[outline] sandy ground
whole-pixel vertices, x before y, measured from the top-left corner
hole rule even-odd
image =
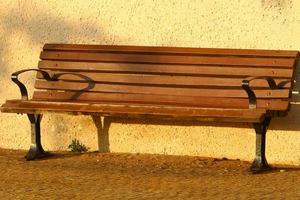
[[[109,154],[93,153],[77,154],[65,152],[57,153],[53,156],[43,160],[26,162],[24,157],[25,151],[0,150],[0,167],[1,173],[0,180],[0,199],[7,199],[300,199],[300,169],[277,167],[268,173],[252,175],[248,170],[250,164],[246,162],[227,160],[210,159],[206,158],[182,156],[146,155],[130,154]]]

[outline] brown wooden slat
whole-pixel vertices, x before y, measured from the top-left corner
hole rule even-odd
[[[206,64],[215,65],[227,65],[258,66],[264,66],[281,67],[292,68],[295,60],[292,58],[260,58],[234,57],[230,56],[226,57],[195,56],[171,55],[160,55],[142,54],[116,53],[90,53],[74,52],[52,51],[42,51],[40,57],[41,59],[50,60],[78,61],[103,62],[141,63],[150,63],[173,64],[197,64],[208,65]]]
[[[293,72],[292,68],[288,68],[283,69],[277,68],[268,68],[250,67],[236,66],[232,67],[216,66],[205,66],[183,65],[164,65],[154,64],[118,63],[100,63],[78,62],[51,61],[47,60],[44,60],[39,62],[39,68],[44,69],[56,70],[67,71],[76,71],[78,72],[83,71],[106,72],[138,73],[143,73],[182,74],[205,75],[220,75],[243,76],[260,76],[281,77],[291,78]]]
[[[225,98],[199,97],[195,97],[164,95],[133,94],[106,93],[80,92],[68,92],[46,91],[35,91],[33,95],[34,100],[61,101],[73,100],[74,102],[79,101],[102,102],[111,102],[140,103],[144,103],[162,105],[170,105],[195,106],[202,107],[225,108],[248,108],[249,103],[248,99],[234,98]],[[273,110],[287,110],[289,104],[289,100],[270,100],[258,99],[257,103],[259,108],[263,108]]]
[[[83,102],[56,102],[34,101],[10,100],[1,106],[1,112],[8,112],[31,113],[37,112],[40,113],[44,111],[62,112],[79,113],[77,112],[88,113],[97,113],[109,115],[114,114],[138,115],[140,114],[145,115],[145,114],[149,115],[170,116],[175,118],[178,117],[182,117],[186,118],[191,117],[199,117],[222,118],[237,118],[242,119],[244,118],[259,121],[264,114],[266,113],[266,109],[229,109],[207,108],[188,107],[170,106],[145,105],[139,104],[118,104],[92,103],[94,104]]]
[[[137,53],[168,54],[185,54],[208,55],[222,55],[229,56],[227,55],[234,56],[252,56],[275,57],[296,57],[298,52],[298,51],[271,50],[244,49],[235,49],[213,48],[203,48],[169,47],[147,46],[126,46],[104,45],[98,45],[76,44],[45,44],[43,48],[45,50],[56,50],[61,51],[59,50],[70,51],[78,51],[101,52],[126,52]]]
[[[213,89],[185,88],[163,87],[142,86],[124,85],[106,84],[102,84],[98,83],[92,86],[87,83],[74,82],[56,81],[47,81],[37,80],[35,84],[35,88],[39,89],[62,90],[84,91],[101,92],[129,93],[146,94],[174,95],[183,96],[213,97],[233,97],[248,98],[247,93],[242,89]],[[276,89],[272,90],[268,89],[262,89],[260,90],[254,90],[257,98],[289,98],[289,89]]]
[[[164,75],[156,75],[134,74],[125,74],[103,73],[90,73],[84,72],[80,73],[74,72],[66,72],[68,73],[51,71],[50,72],[51,75],[56,74],[62,74],[59,76],[59,80],[74,81],[92,81],[117,83],[136,84],[159,85],[166,85],[189,86],[209,86],[232,87],[241,87],[241,83],[244,78],[230,78],[206,77],[196,77],[186,76]],[[268,87],[268,83],[264,80],[258,79],[251,82],[251,86],[256,87]],[[283,85],[286,89],[291,86],[290,79],[274,79],[278,85],[280,83],[286,83]],[[43,78],[41,74],[37,73],[37,78]]]

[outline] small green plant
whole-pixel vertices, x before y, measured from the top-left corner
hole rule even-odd
[[[77,139],[73,139],[71,143],[68,147],[68,149],[69,149],[73,152],[84,152],[88,151],[88,148],[78,140]]]

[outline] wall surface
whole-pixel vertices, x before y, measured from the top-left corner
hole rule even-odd
[[[39,54],[44,43],[77,43],[129,45],[179,46],[198,47],[287,49],[300,50],[300,0],[294,0],[181,0],[51,0],[2,0],[0,6],[0,104],[7,99],[19,98],[20,94],[17,87],[11,82],[10,75],[13,71],[31,67],[36,68],[39,58]],[[42,138],[45,149],[50,150],[66,150],[72,139],[77,138],[93,150],[99,150],[103,152],[130,152],[204,156],[248,160],[252,160],[254,155],[255,135],[250,124],[226,124],[206,123],[192,124],[162,124],[158,122],[144,122],[128,123],[128,121],[113,121],[109,127],[109,119],[102,120],[95,118],[96,124],[90,116],[76,116],[56,114],[44,115],[42,122]],[[294,104],[288,117],[273,120],[267,137],[267,156],[270,163],[300,164],[300,105]],[[0,113],[0,148],[27,149],[29,145],[30,135],[29,122],[25,115],[7,114]],[[27,73],[22,78],[29,87],[33,88],[34,74]]]

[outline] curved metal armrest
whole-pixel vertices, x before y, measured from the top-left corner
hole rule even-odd
[[[43,70],[37,69],[24,69],[26,70],[22,70],[12,73],[11,78],[12,81],[17,84],[20,90],[22,98],[22,100],[28,100],[28,93],[26,88],[24,84],[18,80],[18,75],[19,75],[25,72],[30,71],[36,71],[42,74],[43,78],[47,80],[47,81],[51,81],[55,80],[54,78],[50,76],[48,72]]]
[[[279,87],[276,84],[276,83],[273,78],[269,77],[248,77],[242,81],[242,88],[247,92],[249,99],[249,107],[250,109],[254,109],[257,108],[257,103],[256,96],[254,92],[250,87],[250,83],[252,80],[259,79],[263,79],[267,81],[270,88],[271,89],[275,89]]]

